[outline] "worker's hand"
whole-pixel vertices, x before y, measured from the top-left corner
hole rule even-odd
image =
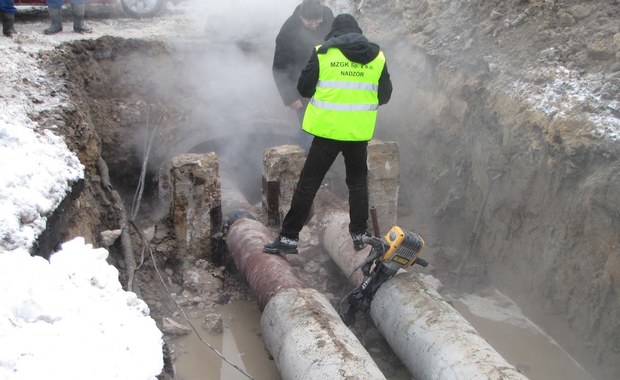
[[[289,107],[294,110],[297,110],[303,107],[301,100],[297,99],[299,100],[294,101],[293,103],[289,104]]]

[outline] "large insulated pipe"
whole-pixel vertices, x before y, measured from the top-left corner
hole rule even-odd
[[[363,379],[372,380],[385,378],[356,336],[343,324],[341,319],[326,297],[314,289],[286,289],[274,296],[265,308],[261,321],[264,342],[272,355],[283,379]]]
[[[342,322],[337,313],[324,296],[314,289],[307,289],[297,277],[295,271],[284,257],[262,253],[262,246],[272,239],[272,235],[266,227],[256,220],[238,216],[250,211],[250,207],[243,207],[244,211],[240,213],[232,212],[236,220],[230,225],[227,236],[228,247],[238,269],[245,277],[263,313],[261,320],[261,332],[267,348],[272,355],[283,379],[386,379],[363,346],[355,336]],[[230,205],[236,202],[225,202]]]
[[[381,286],[377,292],[371,304],[370,314],[375,324],[392,349],[416,379],[501,379],[506,380],[527,379],[518,370],[495,351],[457,311],[450,306],[428,282],[413,274],[396,276]],[[368,255],[370,248],[358,252],[354,251],[348,231],[349,216],[342,211],[323,216],[324,229],[322,233],[323,247],[349,279],[352,286],[358,286],[364,277],[358,268]]]
[[[364,276],[358,269],[367,257],[370,251],[370,246],[360,251],[355,251],[353,247],[353,243],[348,231],[349,217],[348,213],[341,211],[327,214],[322,217],[324,228],[321,234],[323,246],[332,259],[346,276],[351,284],[356,287],[362,282]]]
[[[415,378],[424,379],[456,379],[505,380],[528,379],[493,349],[461,315],[444,300],[437,290],[436,278],[418,273],[400,273],[382,285],[376,293],[371,305],[371,317],[386,340]]]

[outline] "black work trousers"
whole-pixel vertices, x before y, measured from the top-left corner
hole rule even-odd
[[[310,212],[311,207],[317,192],[326,174],[341,151],[343,155],[346,172],[346,182],[349,193],[349,212],[350,218],[349,231],[356,234],[366,232],[368,216],[367,159],[367,149],[368,143],[364,141],[360,142],[338,141],[319,137],[314,137],[292,199],[290,209],[283,221],[281,235],[297,240],[300,232]]]

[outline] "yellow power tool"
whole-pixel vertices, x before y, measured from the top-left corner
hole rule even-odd
[[[365,312],[369,310],[374,295],[381,285],[395,275],[400,269],[404,269],[416,264],[426,267],[429,263],[418,256],[424,245],[424,240],[417,234],[397,226],[393,226],[384,237],[364,237],[363,241],[372,247],[368,257],[360,268],[365,277],[360,286],[350,293],[346,298],[348,302],[348,309],[339,314],[347,326],[355,322],[355,315],[358,311]]]

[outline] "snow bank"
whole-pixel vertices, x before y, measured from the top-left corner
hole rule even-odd
[[[22,249],[0,254],[0,354],[0,378],[7,380],[58,379],[129,379],[133,380],[154,379],[163,369],[162,334],[149,314],[148,306],[133,293],[124,291],[118,280],[118,271],[106,262],[108,252],[104,249],[95,249],[80,237],[62,245],[62,250],[52,255],[49,262],[39,257],[31,257],[29,253]]]

